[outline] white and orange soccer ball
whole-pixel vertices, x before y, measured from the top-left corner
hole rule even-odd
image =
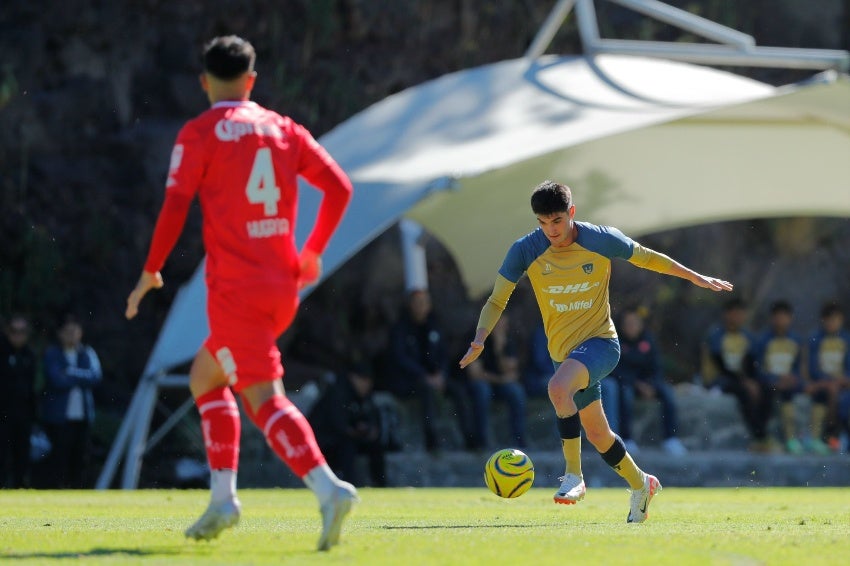
[[[523,452],[517,449],[501,449],[494,453],[487,461],[485,465],[484,477],[487,487],[496,495],[503,498],[516,498],[528,491],[532,486],[534,479],[534,467],[530,458]]]

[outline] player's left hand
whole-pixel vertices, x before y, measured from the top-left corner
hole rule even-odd
[[[733,283],[717,278],[704,276],[696,273],[696,277],[692,282],[697,286],[719,292],[720,291],[732,291],[734,287]]]
[[[305,248],[301,253],[299,258],[300,270],[300,274],[298,282],[298,290],[302,289],[317,282],[321,274],[322,270],[321,257],[314,251]]]
[[[152,289],[157,289],[162,287],[164,283],[161,275],[158,271],[154,273],[143,271],[135,287],[128,297],[125,316],[128,320],[134,318],[138,312],[138,307],[145,294]]]

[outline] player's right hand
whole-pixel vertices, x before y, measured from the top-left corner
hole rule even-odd
[[[322,269],[321,257],[312,250],[305,248],[301,253],[299,258],[300,270],[300,274],[298,282],[298,290],[302,289],[317,282],[321,275]]]
[[[152,289],[162,287],[164,283],[161,275],[158,271],[154,273],[143,271],[135,287],[127,298],[127,306],[125,312],[125,316],[128,320],[134,318],[138,312],[138,306],[145,294]]]
[[[470,347],[459,363],[460,368],[462,369],[466,367],[478,358],[482,352],[484,347],[483,343],[473,341],[470,345]]]

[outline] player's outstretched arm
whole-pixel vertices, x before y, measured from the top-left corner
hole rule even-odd
[[[721,279],[702,275],[688,268],[673,260],[672,265],[668,274],[676,276],[691,281],[694,285],[718,292],[723,291],[732,291],[734,287],[732,283]]]
[[[125,316],[128,320],[133,318],[137,315],[139,305],[143,297],[152,289],[157,289],[162,287],[164,283],[160,272],[153,272],[143,271],[135,287],[128,296]]]
[[[716,291],[733,291],[733,283],[718,278],[705,276],[696,272],[664,254],[643,246],[635,242],[632,256],[628,261],[636,266],[685,279],[700,287]]]

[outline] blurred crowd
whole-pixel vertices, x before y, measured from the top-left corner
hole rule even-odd
[[[83,329],[79,320],[71,314],[64,315],[56,326],[54,339],[39,356],[31,344],[31,324],[26,316],[14,313],[4,324],[4,331],[0,341],[0,379],[6,392],[0,399],[0,486],[15,488],[35,487],[42,488],[82,488],[90,486],[89,463],[91,452],[91,430],[95,415],[94,390],[102,381],[102,372],[99,359],[93,348],[83,343]]]
[[[524,319],[510,307],[490,335],[482,357],[463,372],[456,369],[462,343],[452,348],[426,289],[409,291],[405,305],[394,322],[381,324],[380,317],[371,316],[369,324],[340,343],[339,361],[354,353],[356,371],[342,371],[335,383],[352,381],[349,406],[356,406],[347,425],[339,424],[337,438],[325,438],[323,449],[332,454],[347,439],[355,439],[362,452],[370,455],[373,485],[384,485],[380,452],[410,448],[409,439],[400,438],[398,408],[402,406],[418,420],[425,450],[436,452],[455,447],[478,452],[508,446],[527,447],[528,399],[547,397],[547,383],[554,371],[542,326],[515,332],[514,320]],[[692,380],[716,395],[734,395],[754,452],[823,455],[845,452],[850,423],[850,335],[844,328],[844,315],[840,305],[831,302],[822,306],[821,325],[802,337],[794,331],[794,309],[788,301],[778,300],[770,305],[765,328],[749,329],[751,314],[743,300],[734,298],[725,305],[716,325],[706,330],[700,370]],[[665,372],[664,351],[651,330],[654,321],[645,307],[625,307],[614,314],[622,352],[618,366],[603,383],[603,403],[611,428],[623,438],[632,454],[641,450],[632,432],[638,403],[658,403],[660,437],[651,440],[653,448],[679,457],[700,446],[680,437],[676,385]],[[491,426],[495,411],[503,413],[507,427]],[[452,445],[446,429],[449,422],[461,444]],[[366,419],[361,413],[366,397],[374,415]],[[338,387],[324,386],[327,396],[339,396]],[[325,409],[313,411],[311,419],[321,422]],[[299,357],[302,351],[294,346],[289,354]],[[325,349],[324,360],[335,358]]]
[[[285,351],[288,388],[317,391],[307,414],[330,464],[340,476],[361,485],[388,486],[385,458],[387,452],[415,449],[401,424],[404,411],[420,430],[422,447],[431,452],[458,448],[479,452],[506,446],[526,448],[528,440],[529,399],[545,399],[553,368],[541,322],[532,328],[518,328],[528,319],[512,304],[493,331],[481,358],[463,372],[456,367],[463,344],[453,344],[448,335],[470,334],[468,327],[449,334],[435,311],[431,294],[424,288],[409,291],[394,320],[370,309],[343,321],[334,318],[333,304],[305,319]],[[821,306],[819,326],[803,334],[795,331],[794,306],[780,299],[769,305],[764,328],[749,328],[753,315],[746,303],[736,297],[725,304],[716,324],[705,333],[700,370],[694,380],[714,394],[734,396],[754,452],[827,455],[846,451],[850,424],[850,339],[841,305],[832,301]],[[4,487],[91,487],[91,433],[95,412],[94,393],[101,382],[102,373],[96,351],[82,341],[84,331],[78,319],[66,314],[58,323],[52,342],[40,353],[31,346],[29,320],[18,314],[7,317],[0,343],[0,375],[6,390],[0,404],[0,484]],[[614,313],[622,351],[619,364],[603,384],[603,403],[608,421],[634,454],[642,450],[633,432],[637,403],[658,402],[660,436],[650,440],[651,447],[679,457],[698,447],[680,435],[676,385],[665,372],[664,349],[651,330],[657,324],[644,307],[625,307]],[[504,413],[505,427],[493,426],[495,413]],[[364,455],[368,466],[356,466],[358,453]]]

